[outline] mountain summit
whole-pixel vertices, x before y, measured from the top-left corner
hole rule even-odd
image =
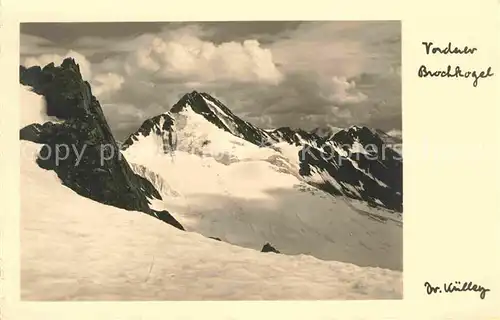
[[[57,122],[32,123],[20,129],[20,139],[43,145],[36,161],[41,168],[54,171],[65,185],[80,195],[102,203],[124,209],[143,212],[154,216],[180,229],[184,228],[166,211],[156,211],[150,208],[151,199],[161,199],[160,194],[148,180],[134,173],[129,164],[122,156],[98,101],[92,93],[89,83],[83,80],[78,66],[73,59],[67,58],[57,67],[52,63],[42,69],[38,66],[29,68],[20,66],[20,83],[30,88],[32,92],[44,97],[46,101],[47,116],[58,118]]]
[[[269,145],[267,140],[272,140],[271,136],[265,131],[242,119],[237,116],[219,100],[204,92],[200,93],[194,91],[184,95],[170,110],[171,113],[177,113],[186,108],[190,108],[195,112],[204,116],[207,120],[223,130],[252,143],[260,146],[265,145]]]

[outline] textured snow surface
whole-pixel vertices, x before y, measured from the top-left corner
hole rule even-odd
[[[21,209],[22,229],[21,234],[22,300],[210,300],[257,299],[378,299],[387,298],[398,299],[402,297],[402,273],[378,268],[363,268],[340,262],[327,262],[308,256],[292,256],[263,253],[212,240],[195,233],[180,231],[148,215],[104,205],[79,196],[71,190],[63,186],[53,172],[40,169],[34,162],[35,154],[41,146],[21,140],[22,156],[21,170],[22,200]]]
[[[276,145],[276,150],[269,148],[259,148],[214,126],[199,115],[186,109],[183,118],[178,118],[178,147],[173,155],[154,151],[161,150],[161,141],[154,133],[146,137],[140,136],[134,144],[123,152],[127,160],[134,165],[136,172],[152,181],[162,193],[163,201],[153,201],[153,208],[157,210],[168,210],[188,230],[210,237],[215,237],[235,245],[260,250],[265,243],[269,242],[284,254],[308,254],[320,259],[347,262],[362,266],[382,267],[402,271],[402,227],[392,221],[383,222],[361,213],[341,197],[336,198],[304,183],[298,175],[298,149],[285,143]],[[317,179],[334,179],[325,173]],[[212,141],[207,146],[200,143],[205,139]],[[354,192],[359,192],[352,186],[343,184]],[[151,172],[146,172],[135,165],[147,168]],[[225,158],[220,155],[226,150]]]
[[[268,157],[276,153],[272,149],[266,148],[261,148],[247,141],[221,129],[208,121],[201,115],[194,112],[191,108],[187,108],[178,113],[168,115],[175,120],[175,131],[177,139],[177,145],[176,150],[182,151],[204,157],[210,157],[222,163],[227,164],[232,162],[246,159],[251,157],[261,159]],[[145,137],[141,135],[134,137],[139,141],[135,141],[129,148],[132,150],[140,150],[142,157],[156,156],[156,154],[161,153],[164,149],[162,137],[152,133]]]

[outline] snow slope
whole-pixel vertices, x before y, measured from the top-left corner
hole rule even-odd
[[[292,256],[263,253],[212,240],[195,233],[183,232],[144,213],[123,210],[84,198],[62,185],[54,172],[40,169],[33,160],[41,145],[21,140],[21,226],[21,260],[22,300],[186,300],[321,299],[377,299],[402,297],[402,273],[378,268],[363,268],[341,262],[325,261],[302,255]],[[258,164],[250,164],[256,171],[250,172],[270,173]],[[245,174],[235,167],[223,174],[236,173]],[[171,179],[176,186],[181,183],[178,176]],[[184,161],[195,161],[193,156],[185,155]],[[263,211],[254,213],[264,216],[270,212]],[[254,194],[262,201],[263,194]]]
[[[235,245],[260,250],[265,243],[269,242],[284,254],[308,254],[321,259],[348,262],[363,266],[376,266],[402,271],[402,227],[392,221],[381,222],[361,213],[342,198],[336,198],[305,183],[298,174],[298,148],[286,143],[269,148],[260,148],[215,126],[200,115],[187,108],[180,113],[173,115],[178,144],[174,153],[164,153],[163,139],[156,134],[136,135],[135,140],[123,153],[129,163],[133,163],[137,173],[150,180],[162,194],[163,201],[154,201],[153,209],[170,211],[188,231],[198,232],[207,237],[215,237]],[[138,165],[149,170],[138,169]],[[168,181],[168,191],[164,186]]]

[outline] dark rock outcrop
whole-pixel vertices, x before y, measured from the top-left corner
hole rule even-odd
[[[55,171],[63,184],[83,196],[104,204],[115,206],[122,209],[140,211],[151,215],[184,231],[184,227],[166,211],[160,212],[150,209],[150,199],[161,199],[161,195],[148,180],[134,173],[130,166],[121,153],[119,147],[112,134],[99,103],[92,93],[89,83],[82,78],[79,67],[72,58],[66,58],[59,67],[51,63],[43,68],[37,67],[28,68],[20,67],[20,84],[32,87],[33,91],[45,97],[47,104],[47,115],[61,119],[60,123],[32,124],[20,129],[20,139],[44,144],[37,159],[37,164],[44,169]]]
[[[299,152],[300,164],[300,174],[305,177],[310,177],[314,172],[322,172],[323,176],[331,178],[315,185],[327,192],[337,195],[344,195],[350,198],[362,200],[375,207],[384,207],[399,212],[403,211],[402,200],[403,196],[402,183],[402,159],[400,154],[395,151],[381,139],[379,135],[366,127],[352,127],[340,131],[330,138],[317,143],[323,148],[307,145]],[[355,143],[360,145],[367,149],[362,152],[356,151]]]
[[[306,143],[318,140],[321,137],[314,133],[308,132],[304,130],[300,129],[293,129],[289,127],[280,127],[270,132],[271,136],[278,141],[285,141],[296,146],[300,146]]]
[[[168,114],[162,114],[146,120],[137,131],[128,137],[123,143],[120,150],[125,150],[138,140],[137,136],[140,135],[146,137],[153,133],[166,138],[170,140],[172,139],[171,135],[173,134],[172,130],[173,120]],[[165,145],[165,151],[167,146]]]
[[[270,244],[268,243],[266,243],[261,250],[261,252],[271,252],[275,253],[280,254],[280,252]]]

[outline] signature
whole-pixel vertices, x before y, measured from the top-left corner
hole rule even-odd
[[[484,299],[486,295],[486,292],[491,291],[491,290],[484,287],[480,285],[475,284],[469,281],[463,282],[457,281],[452,282],[444,283],[443,288],[436,286],[431,285],[429,282],[425,282],[424,285],[426,287],[426,291],[428,295],[439,293],[447,293],[460,292],[469,291],[480,292],[480,299]]]

